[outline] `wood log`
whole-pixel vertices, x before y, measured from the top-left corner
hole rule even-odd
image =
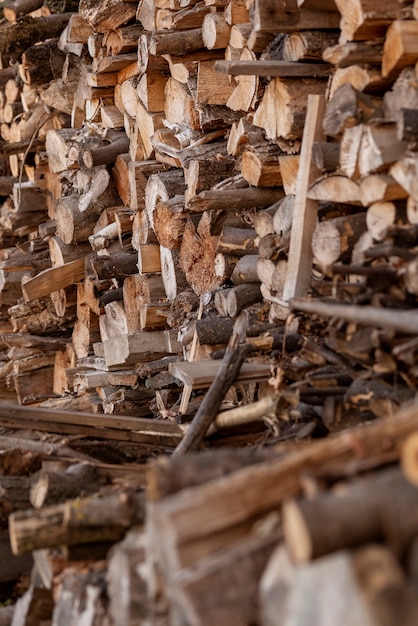
[[[109,339],[103,342],[106,363],[108,367],[134,364],[138,362],[145,362],[157,359],[167,354],[181,352],[181,347],[176,338],[177,333],[172,331],[155,331],[153,332],[139,332],[121,337],[115,340]]]
[[[253,254],[257,251],[256,238],[256,231],[253,229],[238,228],[233,226],[225,225],[223,227],[216,245],[216,251],[226,254],[231,254],[237,256],[244,256],[248,254]]]
[[[58,503],[75,497],[84,496],[95,493],[98,489],[98,477],[93,467],[86,464],[71,465],[65,472],[58,473],[54,472],[42,471],[32,483],[30,494],[30,503],[35,509],[39,509],[45,506]]]
[[[286,37],[283,48],[283,60],[292,62],[303,61],[322,60],[324,51],[338,43],[338,38],[335,33],[320,31],[310,30],[299,32],[293,32]]]
[[[343,497],[337,497],[332,492],[311,501],[291,501],[284,506],[283,517],[285,540],[294,561],[301,563],[346,547],[354,547],[369,542],[373,542],[383,536],[387,544],[399,555],[405,552],[412,538],[407,529],[408,525],[407,518],[397,516],[392,506],[396,503],[397,511],[410,509],[416,496],[416,488],[407,482],[398,468],[379,472],[366,479],[357,481],[348,487],[347,491]],[[333,505],[338,507],[338,515],[331,515],[335,527],[324,525],[322,516],[326,509],[325,518],[330,519],[330,509]],[[353,504],[358,497],[368,508],[367,514],[363,505],[362,512],[366,514],[362,520],[358,515],[359,509]],[[337,529],[340,523],[347,523],[350,513],[357,509],[357,516],[348,523],[345,530]],[[387,498],[387,503],[382,507],[381,502]],[[345,538],[341,546],[341,537]],[[346,513],[342,513],[346,506]],[[327,533],[322,534],[325,528]]]
[[[160,201],[166,201],[173,197],[184,193],[185,187],[184,175],[182,170],[175,169],[156,174],[152,174],[148,179],[145,189],[145,206],[147,213],[149,222],[152,228],[153,226],[153,214],[156,204]]]
[[[281,151],[278,147],[270,144],[271,145],[263,145],[253,146],[251,150],[246,150],[242,153],[241,170],[241,174],[251,186],[280,186],[282,183],[279,158]]]
[[[289,140],[301,140],[307,108],[309,94],[323,94],[325,90],[325,84],[320,80],[310,80],[306,79],[298,80],[274,78],[270,81],[265,91],[262,99],[254,115],[253,121],[255,125],[264,128],[268,139],[275,140],[280,137]]]
[[[333,96],[336,90],[344,84],[350,83],[358,91],[373,95],[377,97],[390,88],[392,82],[391,78],[382,76],[380,69],[362,64],[357,65],[353,65],[343,68],[338,68],[332,76],[330,88],[330,95]]]
[[[10,27],[2,33],[2,39],[0,45],[0,53],[7,56],[12,61],[18,61],[22,53],[32,45],[50,38],[58,37],[66,25],[70,17],[68,12],[63,14],[56,14],[43,17],[38,17],[34,19],[28,16],[23,17],[19,22]]]
[[[22,284],[22,291],[23,295],[28,302],[50,294],[58,289],[63,289],[82,280],[84,276],[84,258],[69,262],[59,266],[47,269]]]
[[[395,20],[390,25],[386,33],[382,59],[382,75],[386,76],[392,73],[398,73],[405,67],[415,64],[418,58],[418,51],[415,45],[416,29],[414,20]]]
[[[285,78],[307,77],[320,78],[330,75],[330,68],[324,64],[316,64],[312,63],[306,64],[294,62],[287,60],[250,60],[240,57],[240,61],[217,61],[215,67],[217,71],[234,76],[267,76]]]
[[[350,610],[351,618],[363,626],[377,626],[382,615],[390,623],[394,625],[399,617],[398,601],[392,602],[388,597],[388,589],[394,589],[403,598],[405,593],[409,600],[404,600],[408,606],[403,617],[405,623],[409,623],[415,610],[416,601],[405,587],[403,574],[392,552],[384,546],[371,544],[352,552],[340,551],[299,568],[292,564],[284,548],[278,548],[272,557],[261,582],[262,612],[263,625],[270,626],[274,624],[284,624],[290,611],[292,615],[299,615],[301,610],[306,609],[306,590],[310,597],[315,597],[315,606],[320,615],[328,614],[333,619],[339,619],[337,615],[345,615]],[[329,603],[316,602],[323,595],[331,594],[337,598],[331,609]],[[375,576],[379,572],[381,577],[378,586],[375,585]]]
[[[177,195],[170,199],[165,201],[160,201],[156,203],[152,213],[153,217],[153,229],[156,235],[158,242],[164,247],[170,249],[179,249],[181,245],[186,220],[189,218],[190,214],[185,208],[185,196],[181,195]]]
[[[337,172],[322,176],[314,182],[308,191],[308,199],[317,201],[328,202],[338,198],[338,202],[356,205],[360,205],[360,197],[359,184],[355,181]]]
[[[369,206],[375,202],[389,202],[395,200],[401,200],[406,199],[407,193],[393,178],[392,176],[385,174],[372,174],[367,176],[360,181],[360,199],[363,206]]]
[[[415,109],[402,108],[399,112],[397,120],[397,136],[400,141],[416,141],[417,135],[417,114]]]
[[[374,41],[374,40],[368,41],[354,41],[331,46],[323,51],[323,60],[338,67],[344,67],[355,64],[364,63],[380,65],[383,51],[383,40]]]
[[[415,174],[417,166],[417,162],[414,155],[412,153],[411,156],[405,156],[397,161],[390,169],[389,173],[395,180],[409,195],[414,200],[418,200],[418,189],[416,189],[415,178]]]
[[[127,626],[131,623],[146,618],[146,612],[147,591],[145,582],[138,572],[138,564],[146,562],[144,531],[132,528],[127,534],[123,540],[111,548],[108,557],[107,573],[110,604],[108,609],[113,620],[118,622],[122,626]],[[129,594],[124,593],[127,585],[130,590]]]
[[[369,206],[366,215],[367,228],[372,235],[375,241],[382,241],[385,239],[388,228],[396,223],[396,221],[401,220],[403,211],[392,202],[375,202]]]
[[[201,212],[214,209],[223,210],[251,208],[255,206],[260,209],[270,206],[276,201],[282,198],[284,194],[280,188],[262,188],[264,187],[252,188],[247,188],[241,189],[220,189],[205,191],[202,192],[190,200],[186,208],[191,211],[196,211]]]
[[[171,302],[186,288],[187,282],[184,270],[180,261],[180,255],[177,250],[170,250],[160,245],[160,255],[161,273],[167,298]]]
[[[123,493],[116,495],[111,495],[101,499],[84,498],[74,502],[70,500],[63,504],[53,505],[37,510],[28,510],[14,514],[10,519],[10,538],[13,554],[20,554],[30,550],[61,545],[73,545],[100,541],[119,540],[123,534],[123,529],[138,520],[141,515],[140,511],[141,505],[133,494]],[[80,513],[76,514],[78,505]]]
[[[296,5],[290,4],[283,7],[279,6],[272,2],[265,3],[260,0],[256,0],[253,7],[252,20],[254,31],[275,32],[288,32],[313,29],[326,30],[338,28],[339,24],[340,16],[335,10],[335,5],[324,10],[320,10],[316,7],[296,7]]]
[[[341,24],[341,28],[345,41],[372,40],[383,36],[390,23],[397,18],[398,7],[395,2],[391,2],[384,6],[384,11],[376,1],[368,5],[362,0],[358,0],[353,7],[345,0],[336,0],[336,5],[342,16]]]
[[[279,537],[279,533],[273,533],[267,537],[259,538],[251,537],[220,552],[199,563],[196,567],[184,568],[175,573],[172,583],[176,598],[175,605],[180,614],[194,619],[196,623],[203,624],[201,615],[208,624],[217,624],[220,620],[225,623],[247,623],[256,617],[257,609],[258,583],[263,570]],[[238,577],[240,582],[233,587],[234,591],[231,596],[231,586],[227,581],[232,577]]]
[[[366,121],[373,116],[378,108],[378,104],[371,96],[362,93],[357,90],[350,83],[346,82],[336,89],[326,108],[323,124],[324,132],[328,135],[335,137],[342,133],[344,129],[352,126],[357,122]]]
[[[83,0],[79,7],[79,13],[82,18],[86,20],[95,31],[101,33],[117,28],[134,17],[136,13],[135,7],[128,3],[123,3],[122,5],[114,0],[104,0],[98,4],[90,1],[92,0]]]
[[[75,194],[61,198],[57,203],[57,213],[56,225],[58,237],[66,244],[71,244],[79,242],[87,241],[92,232],[100,211],[93,208],[87,212],[81,213],[79,209],[79,204],[80,196]]]
[[[372,172],[378,171],[382,168],[387,167],[402,157],[406,149],[406,143],[397,141],[396,126],[392,124],[384,125],[368,126],[364,127],[359,154],[359,170],[361,175],[366,175]]]
[[[204,212],[196,228],[193,222],[189,217],[186,223],[183,235],[180,251],[179,261],[187,281],[192,287],[195,292],[200,295],[219,286],[219,279],[215,276],[214,265],[214,261],[216,254],[216,240],[211,234],[211,216],[209,212]]]
[[[212,154],[208,154],[200,158],[192,158],[188,163],[187,186],[185,193],[185,200],[186,204],[202,191],[211,189],[213,185],[221,180],[233,175],[235,167],[235,159],[227,157],[225,153],[225,145],[216,144],[212,144],[214,149]]]

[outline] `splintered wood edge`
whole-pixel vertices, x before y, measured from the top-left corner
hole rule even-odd
[[[311,560],[313,552],[313,548],[309,530],[298,504],[296,500],[289,500],[283,504],[282,516],[284,536],[286,545],[293,561],[299,564],[306,563]]]

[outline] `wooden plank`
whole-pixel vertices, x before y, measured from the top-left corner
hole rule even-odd
[[[294,211],[290,242],[287,274],[283,294],[283,300],[287,301],[292,297],[305,295],[310,284],[312,260],[311,242],[317,219],[317,202],[307,198],[308,189],[320,173],[311,158],[313,142],[324,141],[325,137],[322,128],[322,123],[325,107],[325,98],[321,95],[309,95],[306,119],[302,142],[299,169],[296,188]]]
[[[177,446],[183,435],[181,428],[175,422],[166,422],[143,418],[137,418],[125,416],[93,414],[81,412],[74,412],[14,405],[3,402],[0,405],[0,425],[7,428],[35,429],[44,432],[53,432],[61,434],[79,435],[92,438],[118,441],[133,442],[139,444],[167,448],[173,448]]]
[[[221,360],[202,360],[204,361],[169,363],[169,372],[185,384],[190,385],[193,389],[209,387],[220,369],[222,362]],[[236,380],[237,382],[244,383],[261,381],[269,378],[271,373],[269,364],[244,363],[241,368]]]
[[[220,60],[215,63],[215,70],[227,74],[234,76],[245,75],[270,76],[275,77],[288,77],[292,78],[303,77],[317,78],[318,77],[329,76],[333,69],[332,66],[324,63],[309,63],[291,62],[270,60],[242,61],[230,61]]]
[[[84,279],[85,274],[84,270],[85,260],[83,258],[68,262],[58,267],[49,268],[39,273],[39,274],[22,285],[22,292],[26,301],[30,301],[35,300],[76,283]]]
[[[52,409],[48,409],[40,407],[24,407],[4,402],[0,402],[0,418],[26,419],[31,420],[35,423],[38,420],[45,422],[67,424],[91,426],[97,428],[107,428],[125,430],[147,431],[181,435],[183,431],[176,423],[172,422],[125,416],[93,414],[82,412],[75,413],[70,411]]]

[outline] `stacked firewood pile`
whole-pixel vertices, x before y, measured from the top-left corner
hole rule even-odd
[[[406,2],[346,1],[203,0],[9,1],[0,4],[0,255],[1,384],[0,433],[0,581],[16,605],[0,607],[0,624],[201,625],[236,625],[415,624],[418,615],[417,576],[416,366],[418,315],[417,214],[418,8]]]

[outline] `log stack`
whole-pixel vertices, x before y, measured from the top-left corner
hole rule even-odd
[[[14,594],[13,626],[32,623],[75,624],[272,625],[344,623],[375,626],[397,622],[416,623],[416,471],[415,467],[417,315],[417,97],[416,80],[418,11],[412,3],[337,0],[276,3],[272,0],[178,0],[26,2],[11,0],[0,3],[0,242],[1,402],[0,481],[5,497],[1,509],[0,578]],[[332,596],[341,601],[308,606],[306,598]],[[10,619],[10,607],[0,608],[0,625]]]

